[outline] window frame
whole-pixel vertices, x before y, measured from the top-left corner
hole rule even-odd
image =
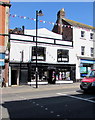
[[[81,38],[84,38],[85,36],[85,31],[81,31]]]
[[[38,52],[37,57],[37,61],[45,61],[46,59],[46,48],[45,47],[37,46],[37,54]],[[32,52],[31,59],[32,61],[36,61],[36,46],[32,46]],[[42,48],[42,52],[41,54],[41,50]],[[39,48],[39,49],[38,50],[38,48]]]
[[[57,49],[57,58],[57,62],[69,62],[69,50],[61,49]],[[59,51],[60,53],[59,55],[58,53]],[[64,53],[66,54],[63,54]],[[60,56],[60,57],[59,58],[59,56]]]
[[[91,55],[90,53],[91,57],[94,57],[94,48],[91,47],[90,51]]]
[[[94,34],[92,33],[90,33],[90,39],[93,40]]]
[[[85,55],[85,46],[81,46],[81,55]]]

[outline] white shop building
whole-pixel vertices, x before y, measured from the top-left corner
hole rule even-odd
[[[55,33],[50,31],[45,28],[38,29],[37,46],[37,57],[38,77],[38,82],[39,84],[43,82],[50,83],[48,84],[61,83],[70,83],[75,82],[85,76],[89,70],[93,67],[95,63],[94,52],[94,46],[93,33],[92,29],[85,29],[80,27],[80,28],[73,26],[72,25],[73,35],[73,40],[70,41],[66,40],[62,40],[62,35],[58,34]],[[35,83],[35,79],[36,59],[36,30],[24,30],[24,34],[23,35],[11,33],[10,36],[10,48],[9,77],[9,85],[19,85],[31,83]]]

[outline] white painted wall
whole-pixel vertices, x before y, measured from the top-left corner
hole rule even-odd
[[[38,61],[41,63],[46,63],[59,64],[57,63],[62,64],[76,64],[76,79],[80,79],[80,58],[89,58],[87,59],[93,58],[90,55],[90,51],[91,47],[94,47],[95,42],[92,41],[94,40],[90,40],[90,33],[92,33],[92,30],[88,30],[76,27],[73,27],[73,46],[74,44],[73,48],[71,47],[62,46],[56,45],[46,44],[42,43],[38,43],[38,46],[45,47],[46,47],[46,61]],[[24,51],[24,62],[28,62],[31,61],[31,55],[32,57],[31,49],[32,51],[32,46],[35,46],[35,43],[34,42],[30,42],[16,41],[14,40],[16,39],[25,40],[29,40],[33,41],[33,38],[32,38],[28,36],[18,35],[19,36],[15,35],[11,35],[12,38],[14,38],[13,42],[12,40],[11,42],[10,57],[10,61],[13,61],[20,62],[21,58],[21,55],[20,51]],[[57,49],[64,49],[69,50],[69,62],[57,62]],[[48,31],[46,30],[43,31],[45,32],[45,31],[48,33],[43,33],[45,34],[44,35],[48,34],[48,37],[50,33],[51,33],[52,38],[54,38],[53,37],[57,39],[57,38],[59,35],[61,39],[61,36],[58,34],[53,34],[55,33],[47,32]],[[43,41],[51,42],[52,44],[53,39],[49,39],[42,38],[38,38],[38,42],[39,41],[45,42]],[[82,56],[81,53],[81,46],[85,46],[85,55]],[[85,38],[81,38],[81,31],[85,31]],[[29,34],[31,33],[29,29]],[[28,30],[27,33],[28,35]],[[31,35],[33,35],[32,33]],[[41,33],[42,35],[42,32]]]
[[[19,52],[24,51],[24,61],[22,62],[27,62],[31,61],[32,52],[30,51],[32,51],[32,47],[35,46],[35,43],[31,43],[30,45],[30,42],[21,42],[17,41],[13,40],[15,41],[11,41],[10,57],[10,61],[13,62],[20,62],[21,58],[21,53]],[[74,50],[72,48],[60,46],[53,45],[39,44],[38,45],[38,46],[45,47],[46,49],[46,61],[44,61],[42,62],[49,63],[55,63],[53,64],[60,63],[58,62],[57,61],[57,49],[65,49],[69,50],[69,62],[65,62],[65,64],[75,64],[75,57]],[[64,64],[64,62],[61,63],[61,61],[60,64]]]
[[[86,59],[90,59],[94,57],[91,57],[91,52],[90,54],[91,50],[91,47],[95,49],[94,43],[95,45],[94,41],[95,43],[95,41],[90,39],[90,33],[94,33],[93,32],[91,29],[89,30],[81,28],[75,27],[73,27],[73,34],[74,48],[76,59],[76,79],[80,79],[80,59],[83,59],[81,58]],[[85,55],[81,55],[81,46],[85,46]],[[81,31],[85,31],[85,37],[83,38],[81,38]]]

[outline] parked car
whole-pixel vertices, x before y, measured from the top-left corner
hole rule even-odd
[[[80,86],[81,89],[85,91],[90,90],[95,90],[95,69],[92,69],[85,78],[82,79]]]

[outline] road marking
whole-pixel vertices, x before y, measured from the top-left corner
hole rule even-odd
[[[74,96],[70,96],[72,95],[68,96],[70,97],[81,100],[87,101],[93,103],[95,103],[95,101],[87,99]]]
[[[85,101],[93,103],[95,103],[95,101],[88,99],[83,98],[74,96],[72,95],[61,93],[57,93],[55,94],[67,96],[73,98]]]
[[[39,104],[35,104],[38,106],[39,106]]]
[[[40,107],[43,108],[43,106]]]
[[[95,99],[95,97],[89,97],[91,98],[87,98],[90,99]]]
[[[73,91],[66,92],[56,93],[58,94],[62,94],[66,95],[71,93],[71,92],[75,93],[77,92],[73,90]]]
[[[54,111],[50,111],[50,113],[54,113]]]
[[[57,115],[57,117],[60,117],[60,115]]]
[[[45,110],[48,110],[48,108],[45,108]]]

